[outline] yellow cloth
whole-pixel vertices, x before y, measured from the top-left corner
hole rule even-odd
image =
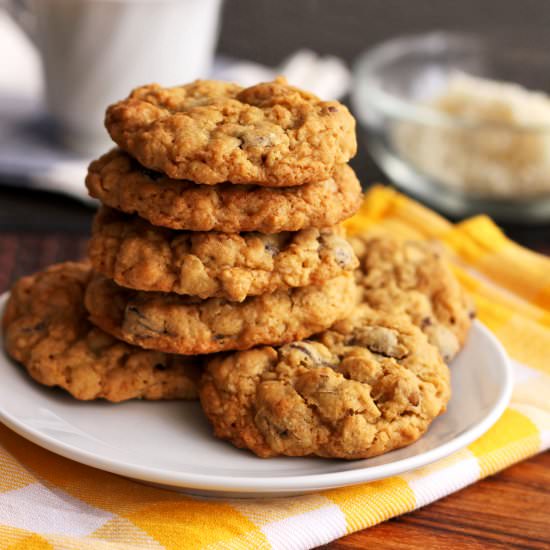
[[[0,425],[0,549],[173,549],[310,548],[424,505],[549,447],[550,441],[550,260],[520,247],[507,239],[487,217],[477,217],[454,226],[434,213],[388,188],[374,187],[367,195],[360,213],[346,223],[350,232],[387,230],[405,238],[438,238],[448,248],[458,277],[475,299],[480,318],[502,342],[513,360],[516,378],[512,402],[502,417],[485,435],[465,449],[441,461],[413,472],[376,482],[299,497],[257,501],[203,500],[147,486],[63,459],[28,442]]]

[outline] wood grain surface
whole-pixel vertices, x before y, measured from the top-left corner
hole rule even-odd
[[[421,509],[394,519],[369,529],[350,535],[322,548],[329,550],[350,550],[371,548],[404,550],[414,548],[429,549],[458,548],[462,549],[513,548],[550,549],[550,452],[546,452],[477,483]]]

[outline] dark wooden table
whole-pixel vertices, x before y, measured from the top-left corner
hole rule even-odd
[[[329,550],[344,550],[374,548],[404,550],[414,548],[425,549],[506,549],[515,548],[550,549],[550,453],[547,452],[510,468],[497,475],[490,477],[415,512],[401,516],[369,529],[348,536],[326,546]]]
[[[299,47],[310,47],[321,53],[336,54],[351,62],[365,47],[393,35],[443,28],[497,34],[525,44],[550,47],[548,28],[550,4],[541,0],[526,0],[520,3],[509,0],[464,0],[460,3],[449,0],[417,0],[411,3],[400,0],[304,0],[300,3],[293,0],[233,0],[226,2],[220,44],[223,53],[274,65]],[[341,539],[327,546],[331,549],[374,548],[550,548],[550,452],[526,461],[422,509]],[[53,194],[24,190],[15,182],[0,181],[0,291],[5,290],[14,279],[54,262],[81,257],[84,253],[93,210],[73,200]],[[550,255],[550,226],[509,225],[503,228],[509,236],[528,247]],[[363,183],[386,180],[369,160],[361,145],[359,155],[352,163]]]

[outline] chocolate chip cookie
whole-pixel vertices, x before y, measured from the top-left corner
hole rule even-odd
[[[86,290],[85,303],[93,323],[118,338],[145,348],[183,354],[199,354],[238,349],[245,349],[262,344],[279,344],[306,337],[327,328],[334,322],[345,317],[352,308],[358,297],[352,272],[327,280],[323,285],[278,291],[249,298],[239,303],[213,297],[206,300],[173,294],[142,292],[119,287],[112,281],[99,274],[92,278]]]
[[[388,236],[372,237],[367,233],[354,237],[350,240],[360,260],[360,268],[356,272],[358,285],[363,294],[363,300],[374,309],[391,313],[404,313],[427,334],[429,339],[440,351],[446,362],[450,361],[463,346],[475,314],[473,304],[445,262],[435,244],[419,241],[399,241]]]
[[[267,233],[275,233],[313,227],[321,228],[333,225],[355,213],[360,207],[362,195],[360,185],[352,169],[346,165],[336,167],[334,174],[324,180],[296,187],[278,188],[268,188],[255,185],[236,185],[225,183],[212,186],[198,185],[188,181],[170,179],[162,174],[143,168],[127,154],[118,149],[104,155],[90,165],[86,181],[89,194],[109,206],[128,213],[136,213],[156,225],[182,230],[227,232],[256,231]]]
[[[336,166],[347,162],[356,153],[355,121],[346,107],[335,101],[322,101],[314,95],[288,85],[283,78],[272,82],[264,83],[244,89],[237,85],[224,82],[206,80],[171,88],[164,88],[156,84],[139,87],[132,92],[129,97],[109,107],[106,114],[105,125],[113,140],[146,167],[166,174],[175,179],[187,179],[199,183],[211,185],[228,181],[234,183],[252,183],[269,186],[291,186],[321,181],[330,177]]]
[[[213,426],[216,437],[230,440],[237,447],[249,449],[260,457],[313,455],[349,459],[368,458],[413,443],[427,430],[432,420],[444,411],[450,396],[449,372],[436,348],[429,343],[426,336],[405,317],[376,312],[362,304],[347,318],[311,340],[293,342],[278,348],[266,347],[217,356],[209,361],[202,377],[199,390],[202,407]]]
[[[89,256],[95,269],[122,286],[145,291],[158,291],[197,296],[201,298],[220,297],[235,301],[242,301],[248,296],[264,294],[277,290],[319,284],[357,267],[358,261],[341,228],[313,229],[269,235],[254,233],[229,234],[225,233],[176,231],[154,226],[136,216],[131,216],[103,207],[96,216],[89,248]]]
[[[22,364],[36,381],[47,386],[60,386],[79,400],[104,399],[115,402],[136,398],[156,400],[163,399],[191,399],[196,397],[199,371],[197,359],[144,350],[116,340],[90,323],[84,305],[84,290],[90,278],[90,266],[85,263],[63,263],[19,280],[13,287],[3,318],[3,326],[6,352],[14,359]]]

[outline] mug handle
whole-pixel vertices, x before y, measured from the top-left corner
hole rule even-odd
[[[7,11],[7,12],[23,31],[35,46],[37,45],[36,34],[36,17],[32,12],[28,5],[28,0],[8,0],[3,4]]]

